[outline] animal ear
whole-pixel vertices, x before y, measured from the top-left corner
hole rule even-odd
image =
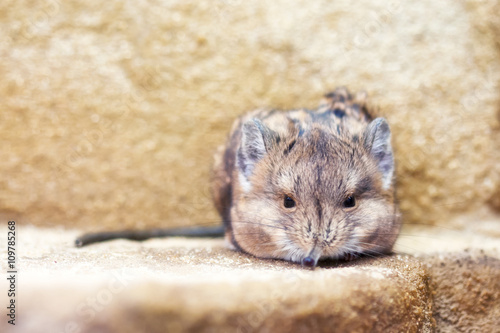
[[[387,122],[384,118],[376,118],[370,123],[365,131],[364,144],[367,149],[375,160],[379,170],[382,174],[383,189],[387,189],[391,186],[394,170],[394,160],[391,142],[391,134],[389,126]]]
[[[264,157],[267,152],[266,142],[269,145],[269,140],[272,135],[272,131],[263,125],[261,121],[255,118],[253,118],[245,122],[242,126],[241,142],[238,150],[237,157],[238,161],[237,162],[238,167],[246,179],[251,175],[257,162]]]

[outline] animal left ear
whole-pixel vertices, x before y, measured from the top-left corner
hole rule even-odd
[[[389,126],[387,122],[384,118],[376,118],[370,123],[365,131],[364,140],[364,144],[365,146],[377,163],[378,168],[382,175],[382,181],[383,187],[386,191],[391,186],[394,170],[394,160],[391,142],[391,134]]]

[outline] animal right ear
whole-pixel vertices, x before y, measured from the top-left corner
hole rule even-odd
[[[247,121],[242,125],[241,142],[237,154],[237,165],[241,173],[247,178],[251,175],[257,162],[264,157],[267,151],[266,146],[266,137],[270,135],[270,130],[263,125],[260,120],[254,118]]]

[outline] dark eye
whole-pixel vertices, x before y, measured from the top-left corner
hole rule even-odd
[[[287,208],[291,208],[295,207],[295,202],[291,197],[287,196],[285,196],[284,199],[284,207]]]
[[[356,203],[355,197],[351,195],[352,196],[348,196],[343,203],[343,206],[346,208],[350,208],[355,207]]]

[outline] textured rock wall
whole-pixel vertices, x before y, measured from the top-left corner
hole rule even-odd
[[[339,85],[366,90],[392,125],[397,155],[401,206],[407,223],[443,223],[458,213],[472,213],[486,207],[500,208],[500,142],[499,131],[500,87],[499,1],[433,2],[363,1],[354,6],[349,1],[247,2],[239,0],[215,1],[62,1],[56,0],[28,1],[3,0],[0,4],[0,141],[0,214],[40,225],[62,224],[94,229],[216,223],[219,219],[211,205],[208,183],[212,153],[223,140],[235,116],[258,106],[293,107],[314,107],[322,94]]]

